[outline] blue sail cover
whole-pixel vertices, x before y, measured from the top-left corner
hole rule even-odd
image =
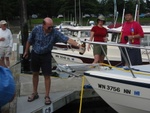
[[[15,94],[15,82],[12,74],[10,70],[7,68],[0,66],[0,107],[1,107],[6,104],[10,101],[11,101],[13,97]]]

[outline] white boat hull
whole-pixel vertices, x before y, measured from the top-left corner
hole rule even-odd
[[[92,63],[94,61],[93,50],[87,51],[82,55],[79,54],[79,50],[77,49],[67,49],[59,48],[57,49],[53,49],[52,51],[52,55],[55,60],[58,64],[72,64],[76,63],[74,64],[79,63],[79,64],[82,63]],[[118,47],[108,46],[107,49],[108,47],[107,54],[107,58],[105,57],[105,63],[108,63],[108,60],[106,59],[108,58],[111,64],[113,65],[117,65],[121,63],[121,58],[120,51]],[[146,54],[143,54],[144,51],[141,51],[142,55],[142,60],[144,64],[149,62],[147,57]]]
[[[76,63],[74,64],[79,63],[79,64],[82,63],[92,63],[94,60],[93,52],[92,48],[90,51],[87,51],[82,55],[79,54],[79,50],[77,49],[67,49],[59,48],[57,49],[53,49],[52,51],[52,55],[55,60],[58,64],[72,64]],[[115,65],[121,62],[121,60],[119,48],[110,46],[108,46],[108,51],[107,56],[112,64],[113,64],[112,62],[116,63],[115,64]],[[106,57],[105,59],[106,63],[108,63]]]
[[[106,71],[105,69],[105,72],[98,71],[89,71],[85,72],[85,75],[87,79],[96,92],[113,108],[118,112],[121,113],[150,113],[150,77],[142,78],[139,77],[135,78],[132,77],[131,73],[127,74],[130,76],[126,76],[127,72],[122,72],[118,71],[119,73],[112,74],[115,70],[109,72],[108,70]]]
[[[130,96],[122,95],[114,93],[113,92],[110,96],[110,92],[103,91],[99,90],[95,90],[105,101],[106,102],[114,109],[119,113],[150,113],[149,106],[148,107],[149,103],[150,100],[148,99],[147,101],[147,98],[143,99],[138,99],[138,100],[134,97]],[[125,103],[120,104],[120,101],[122,101]],[[142,110],[141,106],[145,107]],[[136,103],[141,103],[140,105]],[[145,110],[146,109],[148,110]]]

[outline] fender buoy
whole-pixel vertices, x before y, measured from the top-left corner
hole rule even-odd
[[[0,107],[1,107],[6,104],[12,100],[15,94],[15,82],[12,74],[10,70],[7,68],[0,66]]]

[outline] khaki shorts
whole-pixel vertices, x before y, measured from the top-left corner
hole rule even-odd
[[[0,47],[0,57],[10,57],[11,55],[12,48],[10,47]]]
[[[104,55],[105,57],[105,55],[100,45],[96,44],[94,44],[93,47],[93,54],[96,55]],[[102,45],[103,48],[107,56],[107,46],[106,45]]]

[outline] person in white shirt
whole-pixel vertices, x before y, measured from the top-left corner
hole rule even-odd
[[[9,57],[11,56],[13,42],[12,33],[11,32],[7,27],[7,22],[5,20],[1,20],[0,23],[1,26],[0,31],[0,56],[1,60],[0,61],[0,65],[7,67],[11,66],[10,65]]]

